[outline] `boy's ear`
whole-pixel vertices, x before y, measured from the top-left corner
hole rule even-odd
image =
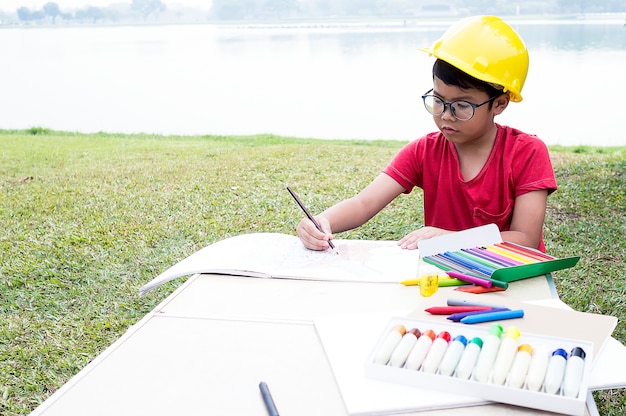
[[[510,101],[510,98],[508,94],[502,94],[502,95],[495,99],[494,102],[493,108],[496,115],[501,114],[507,107]]]

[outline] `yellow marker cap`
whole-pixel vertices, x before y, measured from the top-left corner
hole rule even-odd
[[[425,297],[432,296],[438,289],[438,275],[425,275],[420,278],[420,294]]]

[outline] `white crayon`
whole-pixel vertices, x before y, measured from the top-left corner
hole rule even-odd
[[[417,370],[419,368],[428,352],[435,338],[435,333],[431,330],[425,330],[422,334],[417,341],[410,353],[407,359],[405,364],[405,368],[413,370]]]
[[[492,368],[496,358],[500,344],[500,339],[503,329],[500,324],[492,324],[489,331],[488,335],[485,337],[482,349],[479,355],[474,372],[474,378],[480,382],[487,382]]]
[[[461,357],[457,366],[455,375],[458,378],[466,380],[470,378],[481,350],[483,343],[482,338],[475,337],[468,343]]]
[[[395,348],[392,353],[389,363],[391,366],[399,368],[403,366],[410,352],[420,336],[421,332],[416,328],[412,328],[403,336],[401,340]]]
[[[528,344],[521,344],[519,347],[507,378],[507,385],[511,387],[520,388],[523,386],[530,364],[532,358],[533,348]]]
[[[520,331],[515,325],[507,328],[505,336],[502,340],[493,367],[493,373],[492,380],[494,384],[503,385],[510,370],[518,348],[517,341],[520,335]]]
[[[549,360],[544,382],[544,392],[551,394],[557,394],[563,381],[567,357],[567,352],[560,348],[553,352]]]
[[[526,386],[529,391],[539,391],[543,384],[550,357],[550,352],[547,347],[541,346],[534,350],[529,367],[526,379]]]
[[[437,370],[446,351],[448,347],[449,342],[451,338],[450,334],[446,331],[442,331],[433,342],[426,357],[425,358],[421,368],[423,372],[434,374]]]
[[[387,364],[392,353],[406,332],[406,328],[402,325],[396,325],[389,333],[379,348],[377,353],[374,358],[374,362],[377,364],[386,365]]]
[[[585,351],[579,347],[574,347],[571,352],[566,364],[565,373],[563,383],[563,392],[564,396],[573,398],[577,397],[579,392],[582,381],[584,369],[584,362],[586,355]]]
[[[440,364],[439,369],[440,374],[448,376],[452,375],[460,360],[465,348],[467,344],[467,340],[465,336],[461,335],[458,335],[451,341],[442,360]]]

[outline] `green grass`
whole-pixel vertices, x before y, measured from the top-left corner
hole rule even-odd
[[[269,231],[292,234],[302,214],[285,189],[286,184],[296,188],[314,213],[362,189],[385,165],[404,143],[393,141],[329,141],[294,139],[271,136],[237,137],[190,137],[60,133],[36,127],[27,131],[0,131],[0,370],[0,411],[4,416],[28,414],[185,280],[171,282],[140,299],[138,288],[175,263],[208,244],[241,233]],[[618,316],[619,322],[613,336],[626,343],[625,307],[626,221],[626,148],[556,147],[550,149],[560,189],[550,197],[545,229],[548,252],[556,256],[582,255],[577,267],[556,273],[556,282],[561,298],[577,310]],[[421,223],[421,193],[401,197],[363,228],[342,234],[341,238],[398,239]],[[595,393],[601,415],[626,415],[626,397],[623,389]]]

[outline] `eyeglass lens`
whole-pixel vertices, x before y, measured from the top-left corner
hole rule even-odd
[[[474,107],[471,103],[464,101],[456,101],[449,104],[453,116],[460,120],[468,120],[472,118],[474,114]],[[432,114],[436,116],[441,115],[445,109],[445,103],[440,99],[432,95],[426,95],[424,98],[424,104],[427,110]]]

